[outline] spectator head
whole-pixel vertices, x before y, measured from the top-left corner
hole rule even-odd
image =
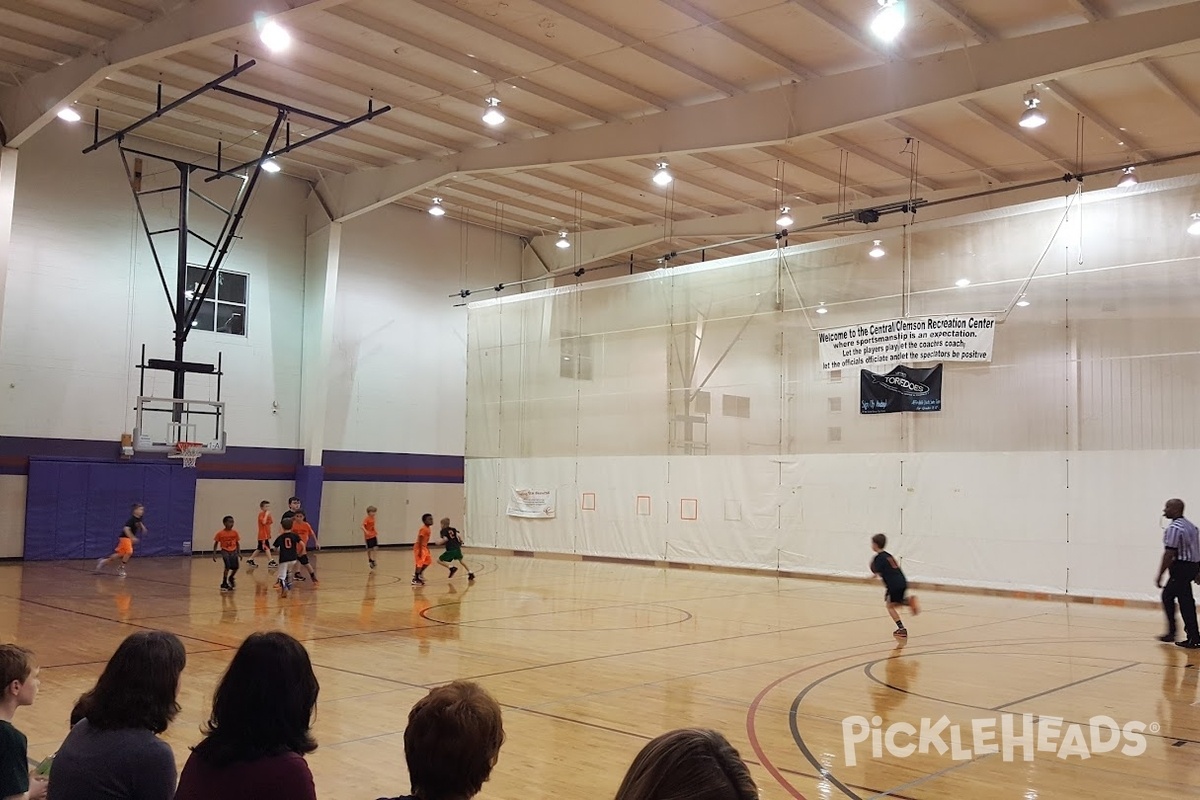
[[[291,752],[303,755],[312,752],[317,746],[310,729],[319,691],[319,685],[305,647],[292,636],[280,631],[252,633],[243,641],[215,691],[211,714],[204,728],[205,738],[194,750],[212,766],[218,767]]]
[[[0,648],[0,704],[14,701],[17,706],[31,705],[36,697],[40,684],[37,678],[38,667],[32,651],[15,644],[2,644]]]
[[[422,800],[444,800],[474,797],[489,778],[505,738],[499,704],[481,687],[472,682],[456,681],[434,689],[411,709],[404,737],[406,757],[413,793]]]
[[[131,728],[145,729],[157,734],[165,730],[181,709],[177,701],[180,677],[186,663],[186,654],[181,640],[174,634],[163,631],[140,631],[129,636],[122,642],[109,660],[95,686],[80,698],[71,714],[71,725],[86,717],[91,726],[104,730]]]
[[[616,800],[758,800],[758,790],[739,754],[721,733],[705,729],[682,729],[667,733],[649,742],[634,759],[616,795]]]

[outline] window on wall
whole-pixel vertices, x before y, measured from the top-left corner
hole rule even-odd
[[[219,269],[214,277],[215,285],[209,291],[193,324],[193,329],[240,336],[245,336],[248,310],[248,275]],[[190,265],[187,269],[188,299],[201,291],[204,268]]]
[[[560,347],[560,377],[579,380],[593,380],[593,358],[592,337],[569,334],[564,334]]]

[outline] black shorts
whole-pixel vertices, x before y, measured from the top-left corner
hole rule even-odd
[[[261,552],[270,553],[269,540],[259,540],[257,544],[256,552]]]
[[[365,546],[369,549],[378,547],[378,541],[377,537],[371,537],[365,539]]]
[[[239,565],[239,554],[235,553],[225,552],[223,554],[224,565],[225,569],[232,570],[238,569]]]
[[[906,604],[905,596],[907,589],[907,581],[894,581],[886,584],[885,597],[886,602],[890,604]]]

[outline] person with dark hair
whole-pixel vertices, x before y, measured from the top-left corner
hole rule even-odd
[[[1163,516],[1170,521],[1163,533],[1164,548],[1155,585],[1162,590],[1162,603],[1167,622],[1167,633],[1159,639],[1164,642],[1173,642],[1178,646],[1190,649],[1200,649],[1200,629],[1197,622],[1196,604],[1193,593],[1192,584],[1200,573],[1200,530],[1184,517],[1185,503],[1182,499],[1174,498],[1164,503]],[[1183,621],[1185,639],[1177,642],[1176,603]],[[1164,575],[1170,576],[1164,587]]]
[[[118,577],[124,578],[126,574],[125,567],[134,552],[134,545],[146,531],[144,520],[144,506],[140,503],[134,503],[131,508],[131,514],[118,537],[118,542],[111,555],[99,559],[96,564],[95,571],[99,572],[110,563],[115,560],[121,561],[117,573]]]
[[[872,549],[876,553],[870,565],[872,572],[880,577],[885,586],[885,603],[889,614],[897,626],[893,636],[904,638],[908,637],[908,632],[901,619],[898,611],[899,607],[908,607],[914,616],[920,613],[918,598],[914,595],[906,597],[908,585],[906,577],[892,555],[885,550],[887,543],[887,536],[881,533],[872,537]]]
[[[205,738],[194,748],[183,769],[175,800],[317,800],[313,778],[304,756],[318,748],[310,729],[320,687],[306,650],[298,640],[280,631],[253,633],[243,641],[215,691],[211,714],[204,728]]]
[[[17,709],[34,704],[40,687],[39,667],[31,651],[15,644],[0,644],[0,798],[7,800],[42,800],[46,797],[47,785],[44,777],[31,777],[27,758],[27,737],[12,724]]]
[[[282,533],[274,541],[274,546],[278,554],[278,565],[277,582],[280,587],[281,597],[287,597],[291,587],[291,572],[297,565],[301,543],[301,539],[293,530],[294,517],[285,517],[281,522]]]
[[[411,786],[411,794],[389,800],[468,800],[478,794],[498,760],[499,751],[505,739],[499,704],[480,686],[472,682],[456,681],[432,690],[411,708],[404,736],[405,755]]]
[[[163,631],[139,631],[126,638],[111,657],[93,688],[80,697],[71,714],[72,728],[55,757],[48,794],[49,800],[172,800],[176,786],[176,766],[171,747],[156,735],[164,732],[181,709],[177,701],[180,677],[186,663],[186,651],[177,635]]]
[[[411,583],[415,586],[421,586],[425,585],[423,574],[432,561],[429,545],[433,520],[432,514],[427,513],[422,516],[422,526],[419,530],[413,547],[414,559],[414,576]]]
[[[758,790],[745,764],[737,751],[721,733],[705,729],[681,729],[664,734],[646,744],[635,758],[616,794],[616,800],[758,800]]]
[[[223,578],[220,587],[221,592],[232,591],[236,586],[235,578],[240,565],[240,534],[234,529],[235,519],[228,515],[222,519],[223,529],[214,534],[214,544],[212,558],[216,562],[218,550],[222,553],[224,563]]]

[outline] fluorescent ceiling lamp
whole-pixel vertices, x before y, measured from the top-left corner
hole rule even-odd
[[[567,249],[571,247],[571,243],[568,239],[568,231],[559,231],[559,238],[555,243],[556,247],[563,249]]]
[[[824,306],[823,302],[816,310],[816,314],[824,314],[828,313],[828,309]]]
[[[1123,174],[1117,185],[1121,188],[1126,188],[1136,186],[1139,182],[1135,172],[1135,168],[1131,166],[1124,169]]]
[[[504,123],[506,119],[505,115],[499,110],[500,101],[498,97],[488,97],[485,101],[485,111],[481,119],[488,125],[494,127]]]
[[[874,240],[874,245],[867,255],[873,258],[880,258],[882,257],[887,253],[881,244],[881,240]]]
[[[1200,236],[1200,213],[1193,213],[1191,216],[1191,222],[1187,230],[1188,233],[1195,236]]]
[[[288,31],[282,26],[273,20],[269,20],[262,27],[259,34],[261,42],[272,52],[280,52],[287,49],[291,42],[291,37]]]
[[[1046,117],[1039,107],[1040,103],[1040,99],[1036,90],[1032,89],[1025,94],[1023,102],[1026,108],[1019,121],[1020,126],[1027,129],[1033,129],[1043,126],[1047,121]]]
[[[656,170],[653,176],[653,182],[660,186],[667,186],[673,181],[673,177],[668,169],[668,164],[665,160],[656,163]]]
[[[776,222],[779,227],[784,228],[788,228],[794,224],[794,220],[790,213],[790,207],[786,206],[782,206],[780,210],[780,216]]]
[[[1016,306],[1022,308],[1027,307],[1031,304],[1028,300],[1022,299],[1016,302]]]
[[[445,215],[446,211],[442,204],[442,198],[436,197],[432,199],[432,204],[428,210],[429,214],[436,217],[440,217]]]
[[[71,107],[67,107],[60,110],[57,114],[58,118],[65,121],[73,123],[81,120],[81,115]]]
[[[263,171],[270,173],[277,173],[281,171],[281,165],[273,159],[268,159],[261,164]]]
[[[880,9],[870,24],[870,30],[877,38],[885,42],[890,43],[896,39],[905,26],[906,21],[905,16],[904,3],[900,0],[879,0]]]
[[[960,288],[965,288],[971,284],[971,280],[966,278],[962,278],[956,281],[955,285]]]

